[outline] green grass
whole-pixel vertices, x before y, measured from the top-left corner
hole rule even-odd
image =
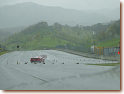
[[[114,47],[119,45],[120,39],[113,39],[111,40],[100,42],[96,45],[99,47]]]
[[[121,64],[119,63],[109,63],[105,64],[85,64],[88,65],[92,65],[105,66],[115,66]]]
[[[0,51],[0,56],[7,53],[9,51],[2,51],[1,53]]]
[[[59,39],[53,36],[47,35],[46,36],[42,38],[43,37],[38,37],[32,40],[32,39],[27,40],[29,39],[25,39],[21,42],[23,43],[19,43],[21,44],[18,43],[20,46],[22,49],[29,49],[30,50],[35,49],[50,48],[57,48],[55,47],[60,45],[63,46],[68,43],[70,42],[62,39]],[[17,43],[15,42],[14,44],[13,42],[9,44],[8,48],[9,50],[13,49],[17,49],[16,48]]]

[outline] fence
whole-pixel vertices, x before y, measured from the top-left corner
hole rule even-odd
[[[110,47],[106,48],[102,47],[94,47],[93,53],[97,54],[98,55],[112,56],[115,56],[120,54],[120,47]],[[92,50],[91,51],[92,53]]]

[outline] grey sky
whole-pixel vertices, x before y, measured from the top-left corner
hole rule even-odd
[[[111,8],[110,9],[116,8],[120,6],[120,0],[0,0],[0,6],[11,4],[23,2],[34,2],[42,5],[53,6],[59,6],[65,8],[73,9],[84,10],[89,9],[87,10],[105,9]]]

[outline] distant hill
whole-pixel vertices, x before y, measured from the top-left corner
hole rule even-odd
[[[16,50],[17,50],[16,46],[19,45],[20,45],[21,48],[20,49],[24,50],[28,50],[45,49],[54,49],[58,48],[75,50],[78,51],[82,51],[86,52],[90,51],[91,44],[92,46],[93,44],[93,40],[95,40],[96,44],[96,45],[103,42],[105,43],[106,41],[113,40],[117,39],[118,42],[120,39],[120,21],[121,20],[115,21],[104,26],[106,27],[102,28],[103,26],[102,22],[100,25],[98,24],[88,27],[90,28],[89,30],[86,26],[87,29],[84,28],[86,27],[78,26],[80,25],[74,26],[62,25],[58,23],[56,23],[52,25],[48,25],[48,23],[46,22],[41,22],[24,29],[24,30],[11,36],[7,39],[4,41],[3,45],[7,46],[7,49]],[[91,29],[91,27],[95,30],[96,29],[96,33],[94,36]],[[101,26],[99,29],[97,27]],[[99,31],[101,32],[98,32]]]
[[[50,25],[50,26],[45,22],[40,22],[40,23],[33,25],[23,30],[22,32],[16,33],[10,37],[6,40],[5,40],[3,44],[7,46],[8,49],[12,49],[14,50],[18,49],[15,47],[18,45],[20,45],[21,48],[19,49],[26,50],[43,49],[49,49],[62,48],[66,48],[71,49],[88,51],[89,47],[91,42],[90,43],[91,32],[84,31],[83,28],[78,27],[80,26],[76,26],[72,27],[67,25],[63,25],[56,23],[54,25]],[[83,48],[85,49],[82,49]]]
[[[12,35],[10,32],[6,32],[2,30],[0,30],[0,41],[2,41],[2,40],[7,38],[8,37]]]
[[[1,41],[16,33],[20,32],[25,28],[27,27],[14,27],[12,28],[1,28],[0,31],[0,41]]]
[[[96,45],[100,47],[115,47],[119,46],[120,40],[120,20],[116,21],[114,21],[110,23],[107,25],[100,24],[94,25],[93,24],[92,29],[96,29],[96,33],[94,37],[96,38],[94,38],[96,41]]]
[[[86,26],[87,25],[92,25],[97,23],[101,23],[108,22],[112,20],[116,20],[119,19],[120,15],[119,13],[119,9],[111,10],[109,10],[109,12],[106,10],[102,11],[104,12],[96,11],[82,11],[70,9],[66,9],[59,7],[42,6],[34,3],[26,2],[28,3],[22,3],[14,5],[7,6],[1,7],[0,8],[0,28],[4,28],[15,27],[27,26],[38,23],[38,22],[45,21],[49,23],[49,24],[53,24],[53,23],[57,22],[61,24],[76,25],[78,25],[77,24]]]
[[[16,27],[4,28],[0,28],[0,30],[7,32],[9,32],[13,34],[13,33],[17,33],[22,31],[24,29],[28,27],[20,26],[22,27]]]

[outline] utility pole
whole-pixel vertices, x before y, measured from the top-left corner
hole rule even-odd
[[[92,31],[93,41],[92,40],[93,45],[91,46],[92,52],[93,54],[95,51],[95,44],[94,37],[95,33],[96,32]]]

